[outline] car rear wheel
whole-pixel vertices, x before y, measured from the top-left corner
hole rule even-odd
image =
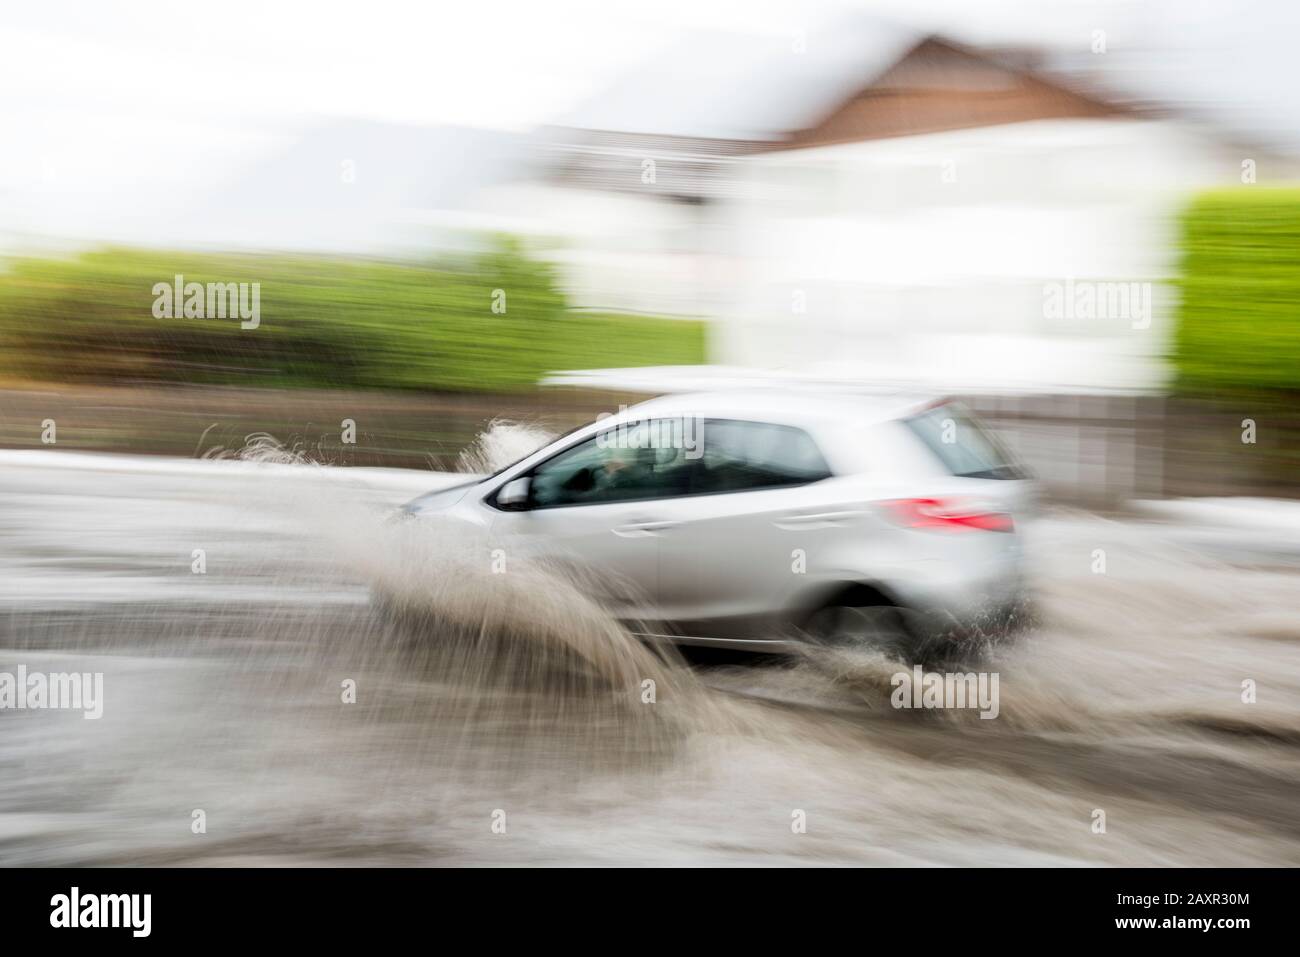
[[[803,630],[812,644],[829,648],[878,651],[888,654],[900,654],[906,651],[910,643],[910,638],[901,609],[895,606],[885,605],[855,606],[833,605],[821,609],[811,615]]]

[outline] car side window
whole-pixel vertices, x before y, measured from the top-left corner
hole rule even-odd
[[[702,451],[694,478],[693,491],[702,494],[770,488],[805,484],[829,477],[830,471],[814,440],[803,430],[788,426],[732,420],[707,420],[704,425],[701,447]]]
[[[694,458],[688,457],[687,450],[660,443],[653,422],[642,422],[627,428],[603,433],[561,453],[537,467],[532,474],[530,502],[532,508],[543,508],[673,497],[689,493]]]

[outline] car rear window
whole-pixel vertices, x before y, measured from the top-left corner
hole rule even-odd
[[[992,437],[966,410],[956,404],[949,403],[933,407],[904,420],[904,424],[939,458],[952,475],[962,477],[996,479],[1017,479],[1025,477],[1024,471],[997,440]]]

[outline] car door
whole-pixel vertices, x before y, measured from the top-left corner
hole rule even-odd
[[[598,434],[561,452],[530,470],[529,499],[521,510],[501,512],[492,528],[518,541],[528,554],[549,561],[620,617],[639,620],[655,619],[659,588],[659,546],[668,523],[663,514],[667,502],[687,488],[690,464],[682,449],[657,447],[651,438],[658,433],[654,422],[644,422]]]
[[[800,584],[800,562],[818,551],[821,537],[834,531],[837,524],[826,520],[812,486],[830,476],[827,463],[808,432],[794,427],[757,422],[710,419],[704,423],[699,457],[692,475],[691,495],[676,502],[672,515],[675,525],[664,531],[661,541],[659,599],[664,613],[687,631],[698,626],[702,633],[725,634],[728,622],[743,630],[777,610],[784,609]]]

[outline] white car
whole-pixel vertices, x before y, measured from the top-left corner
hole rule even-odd
[[[694,644],[734,645],[751,650],[785,650],[791,640],[884,644],[966,635],[1002,618],[1022,600],[1021,523],[1035,496],[1025,472],[959,403],[931,397],[811,393],[773,389],[672,395],[654,399],[569,433],[490,477],[416,498],[404,511],[470,523],[532,555],[579,566],[597,596],[640,634]]]

